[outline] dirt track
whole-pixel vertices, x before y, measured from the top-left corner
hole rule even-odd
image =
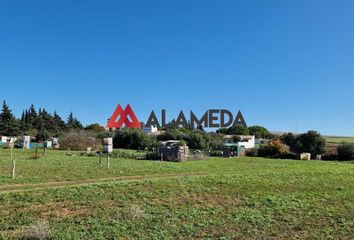
[[[206,174],[200,173],[195,173],[193,174],[165,174],[161,175],[139,176],[131,176],[113,177],[109,178],[89,179],[82,180],[66,181],[55,182],[35,183],[13,184],[0,186],[0,194],[4,193],[29,191],[56,188],[71,186],[92,185],[108,183],[113,182],[121,182],[140,181],[144,180],[165,179],[169,179],[187,177],[193,177],[202,176]]]

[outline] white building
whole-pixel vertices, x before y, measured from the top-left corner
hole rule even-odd
[[[29,136],[22,136],[20,143],[20,147],[26,149],[30,149],[31,145],[31,137]]]
[[[238,146],[240,147],[244,147],[246,149],[250,149],[255,147],[255,136],[251,135],[241,135],[239,136],[241,140],[238,142]]]
[[[255,147],[256,140],[254,135],[227,135],[223,138],[227,141],[225,142],[232,142],[237,143],[238,148],[239,147],[243,147],[246,149],[250,149]],[[237,140],[236,142],[235,138],[239,138],[241,140]]]
[[[143,128],[143,132],[149,134],[150,133],[154,133],[158,132],[158,130],[157,126],[150,126],[148,127],[144,126]]]
[[[7,143],[9,138],[6,136],[0,136],[0,142],[3,143]]]

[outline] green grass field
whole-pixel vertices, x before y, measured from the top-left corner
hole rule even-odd
[[[326,137],[326,139],[327,143],[338,144],[340,144],[344,142],[347,143],[354,143],[354,137]]]
[[[65,152],[49,151],[47,157],[36,160],[32,159],[33,151],[16,150],[14,156],[17,161],[17,179],[11,179],[11,162],[8,149],[1,149],[0,154],[0,239],[110,239],[354,239],[354,164],[333,162],[309,161],[276,160],[257,158],[212,158],[208,160],[179,163],[156,162],[125,159],[112,159],[112,169],[108,171],[104,161],[99,165],[97,157],[67,156]]]

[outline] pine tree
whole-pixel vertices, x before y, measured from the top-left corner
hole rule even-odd
[[[33,104],[32,104],[28,112],[28,122],[31,127],[34,127],[34,124],[37,118],[38,117],[37,112]]]
[[[1,110],[0,117],[0,135],[13,136],[17,136],[20,132],[19,122],[18,121],[14,116],[8,105],[7,105],[5,101],[3,101],[2,112]]]
[[[83,129],[83,126],[79,120],[74,117],[72,112],[71,111],[68,117],[67,124],[68,129]]]
[[[65,131],[66,126],[65,121],[63,121],[61,117],[58,115],[56,111],[55,110],[53,117],[54,132],[54,136],[58,137],[63,131]]]
[[[27,121],[28,121],[27,118],[28,120],[28,115],[27,110],[24,110],[22,113],[22,115],[20,121],[20,125],[21,133],[23,133],[23,134],[27,132],[29,128]]]
[[[25,111],[23,111],[21,116],[21,120],[19,121],[24,122],[25,122]]]

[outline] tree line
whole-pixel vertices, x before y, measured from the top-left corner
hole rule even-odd
[[[38,141],[46,140],[52,137],[57,137],[63,133],[68,131],[72,129],[76,129],[80,130],[85,128],[80,121],[71,112],[66,120],[66,122],[55,110],[54,114],[49,113],[43,108],[39,108],[37,111],[33,104],[27,109],[23,110],[22,114],[20,118],[16,118],[12,111],[5,101],[3,101],[2,108],[0,115],[0,135],[9,136],[13,136],[26,135],[35,136]]]
[[[308,152],[314,157],[319,154],[326,154],[323,156],[329,160],[339,159],[349,160],[354,158],[354,144],[343,144],[338,147],[338,154],[333,155],[326,153],[326,141],[317,131],[310,131],[306,133],[297,135],[289,133],[282,136],[275,136],[262,126],[252,126],[248,127],[240,126],[234,126],[217,130],[216,133],[206,133],[202,127],[195,129],[180,128],[177,124],[170,123],[167,128],[163,129],[164,133],[156,138],[149,137],[140,129],[128,129],[124,128],[116,130],[114,133],[106,131],[103,127],[98,124],[92,124],[85,127],[71,112],[65,121],[56,111],[52,115],[43,108],[36,109],[33,105],[23,111],[20,118],[16,118],[4,100],[0,115],[0,135],[11,136],[29,135],[36,138],[37,141],[41,141],[48,140],[53,137],[61,137],[63,148],[83,149],[87,144],[87,138],[92,139],[101,139],[104,137],[114,137],[114,147],[136,149],[153,148],[159,146],[159,141],[172,140],[180,140],[187,143],[191,149],[198,149],[211,152],[215,151],[222,150],[224,141],[224,135],[254,135],[258,138],[269,139],[273,140],[266,145],[262,145],[257,149],[252,150],[247,154],[257,156],[277,158],[295,158],[297,153]],[[237,138],[233,140],[237,143]],[[71,146],[76,144],[79,146]]]

